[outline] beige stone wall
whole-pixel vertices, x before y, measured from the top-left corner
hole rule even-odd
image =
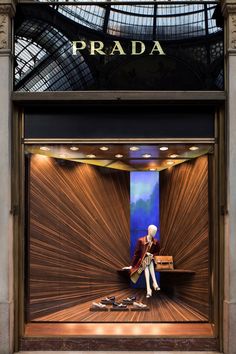
[[[226,112],[228,140],[227,144],[228,162],[227,170],[228,174],[228,203],[227,207],[228,211],[225,222],[225,280],[224,303],[224,352],[227,354],[236,354],[236,266],[236,220],[235,216],[236,212],[236,0],[222,0],[222,8],[225,19],[225,29],[226,33],[225,40],[226,77],[227,105]]]
[[[11,105],[10,98],[12,87],[12,65],[11,42],[11,19],[14,12],[14,6],[10,2],[0,1],[0,150],[1,154],[0,161],[0,354],[10,354],[13,349],[12,345],[13,341],[13,256],[13,237],[11,207]]]

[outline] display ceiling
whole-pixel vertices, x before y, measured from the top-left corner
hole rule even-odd
[[[30,145],[26,146],[26,153],[36,154],[43,157],[51,157],[65,161],[71,161],[106,167],[119,170],[134,171],[161,171],[182,163],[188,160],[195,159],[200,156],[213,152],[213,145],[209,144],[191,144],[145,145],[118,145],[114,144],[110,145],[98,145],[83,144],[79,145]]]

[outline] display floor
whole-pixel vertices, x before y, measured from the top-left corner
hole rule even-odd
[[[150,309],[149,311],[122,311],[116,312],[110,311],[111,305],[107,305],[109,311],[103,312],[94,312],[90,311],[90,307],[93,301],[98,302],[103,298],[99,298],[75,306],[58,311],[48,315],[36,318],[33,322],[92,322],[190,322],[206,322],[209,320],[204,316],[183,302],[175,298],[170,297],[161,292],[154,293],[154,294],[150,299],[146,299],[146,294],[144,289],[127,289],[106,295],[108,296],[115,296],[117,302],[120,302],[127,297],[136,296],[138,301],[148,305]]]

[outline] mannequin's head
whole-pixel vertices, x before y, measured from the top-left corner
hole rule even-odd
[[[149,225],[148,228],[148,235],[152,236],[153,238],[155,236],[157,231],[157,227],[154,225]]]

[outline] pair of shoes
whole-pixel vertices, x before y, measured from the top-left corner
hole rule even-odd
[[[151,288],[148,292],[147,290],[146,298],[150,298],[152,295],[152,291]]]
[[[133,305],[134,307],[141,308],[146,308],[147,306],[147,305],[140,302],[134,302]]]
[[[160,291],[161,290],[159,286],[157,285],[159,284],[154,285],[153,283],[153,287],[155,291]]]
[[[113,308],[120,309],[126,309],[127,307],[128,306],[122,303],[120,303],[114,302],[113,304]]]
[[[92,308],[96,308],[101,309],[106,308],[106,305],[105,305],[101,303],[99,303],[93,302],[92,304]]]
[[[101,303],[104,304],[113,304],[115,301],[115,297],[113,296],[109,297],[105,297],[107,298],[101,300]]]
[[[134,296],[130,297],[127,297],[125,300],[124,298],[122,302],[126,304],[132,304],[135,299],[136,301],[136,297]]]

